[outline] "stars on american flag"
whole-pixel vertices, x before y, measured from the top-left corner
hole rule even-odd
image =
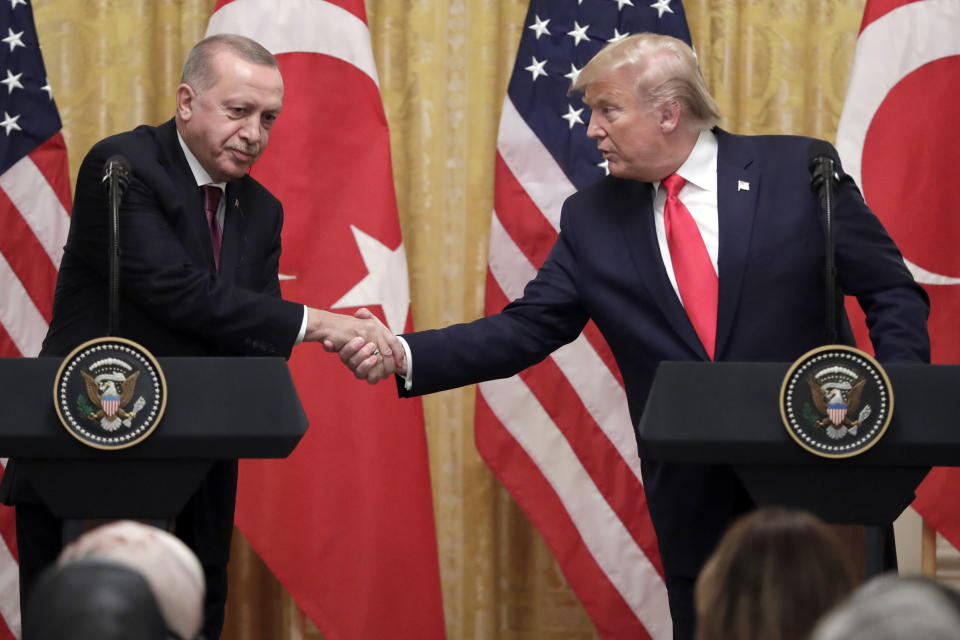
[[[9,45],[9,51],[12,52],[18,47],[23,47],[27,46],[22,41],[23,31],[18,32],[14,32],[12,28],[8,28],[8,33],[7,37],[0,39],[3,42]]]
[[[526,26],[531,41],[535,43],[530,64],[522,69],[529,73],[528,80],[532,83],[543,77],[568,80],[565,90],[576,81],[584,64],[605,44],[618,42],[635,32],[646,29],[653,30],[665,13],[674,13],[670,3],[676,0],[648,0],[635,5],[634,0],[577,0],[576,5],[583,9],[570,9],[572,0],[541,3],[527,15],[533,18]],[[589,116],[576,97],[564,96],[566,111],[554,114],[565,121],[565,129],[572,131],[578,125],[586,126]],[[572,60],[561,53],[572,50]],[[606,161],[596,165],[606,172]]]
[[[582,108],[574,110],[572,105],[568,105],[568,113],[561,116],[563,119],[567,120],[569,124],[569,128],[572,129],[575,124],[584,124],[583,120],[581,119],[580,114],[585,110]]]
[[[12,116],[4,110],[4,118],[2,122],[0,122],[0,127],[3,127],[7,136],[10,135],[11,130],[21,131],[22,129],[17,123],[20,117],[19,115]]]
[[[658,0],[653,4],[649,6],[658,11],[658,18],[662,18],[665,12],[674,13],[674,12],[670,5],[671,0]]]
[[[538,40],[542,34],[551,35],[547,28],[547,26],[550,21],[550,18],[542,22],[539,16],[535,16],[535,24],[529,26],[528,28],[534,31]]]
[[[589,41],[590,37],[586,34],[586,30],[590,27],[587,25],[581,26],[577,21],[574,21],[574,28],[565,34],[574,38],[574,46],[578,46],[583,41]]]
[[[0,88],[0,112],[4,115],[0,125],[0,172],[32,149],[31,140],[45,139],[60,129],[60,123],[53,101],[53,92],[44,70],[33,22],[30,4],[25,0],[3,0],[0,12],[0,34],[6,33],[6,37],[0,37],[0,54],[0,84],[7,89]]]
[[[539,76],[545,76],[548,74],[544,70],[544,66],[547,61],[546,59],[539,61],[533,56],[531,65],[526,67],[525,70],[530,71],[532,75],[532,81],[536,81]]]
[[[23,86],[20,80],[22,73],[14,74],[8,69],[6,71],[7,76],[5,80],[0,80],[0,84],[6,85],[8,90],[8,94],[12,93],[14,89],[22,89]]]

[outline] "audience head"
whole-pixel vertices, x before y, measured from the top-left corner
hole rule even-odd
[[[120,521],[91,530],[64,549],[58,562],[63,567],[77,561],[93,559],[113,562],[139,572],[150,586],[167,626],[181,638],[185,640],[196,638],[202,626],[205,585],[202,567],[194,554],[182,541],[163,530],[133,521]]]
[[[24,640],[166,640],[170,637],[165,623],[150,587],[139,572],[116,562],[97,560],[79,560],[64,565],[51,567],[42,574],[30,597],[24,616]]]
[[[702,570],[695,587],[698,640],[805,640],[818,618],[853,590],[855,581],[852,565],[828,527],[813,516],[804,512],[775,508],[764,508],[745,515],[731,526]]]
[[[898,640],[904,638],[915,640],[960,640],[960,595],[948,588],[923,578],[911,578],[888,575],[872,579],[822,619],[813,632],[810,640]]]

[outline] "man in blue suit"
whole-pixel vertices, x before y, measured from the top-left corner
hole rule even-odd
[[[610,176],[568,198],[562,209],[559,235],[551,253],[522,295],[498,314],[466,324],[405,335],[407,361],[399,365],[401,395],[418,395],[515,374],[576,338],[588,320],[594,320],[614,354],[623,377],[633,423],[638,424],[659,362],[708,360],[789,362],[824,342],[824,236],[817,196],[811,191],[808,155],[813,139],[789,136],[736,136],[715,127],[720,115],[704,84],[692,50],[678,39],[641,33],[604,48],[581,72],[573,87],[593,110],[587,131],[608,162]],[[840,172],[835,201],[834,227],[839,285],[845,294],[855,296],[865,311],[875,352],[883,362],[923,362],[929,360],[928,299],[906,269],[901,255],[848,176]],[[662,464],[645,458],[642,441],[639,445],[646,494],[661,553],[676,638],[693,638],[695,622],[691,598],[694,580],[727,524],[754,505],[728,466]],[[383,375],[372,348],[356,338],[340,352],[345,363],[371,383]],[[841,341],[854,344],[846,318]]]

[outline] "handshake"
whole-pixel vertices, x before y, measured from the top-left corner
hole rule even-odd
[[[338,353],[341,360],[358,378],[373,384],[396,373],[406,376],[407,368],[404,349],[397,337],[367,309],[361,308],[352,317],[308,307],[307,327],[303,340],[321,342],[326,351]]]

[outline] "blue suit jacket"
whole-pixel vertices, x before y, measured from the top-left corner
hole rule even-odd
[[[655,236],[651,184],[608,177],[568,198],[563,207],[559,236],[546,262],[518,299],[500,313],[465,324],[405,335],[414,358],[411,396],[512,375],[539,361],[577,336],[589,318],[594,320],[612,350],[623,377],[633,423],[639,422],[658,363],[708,359],[667,276]],[[824,234],[817,196],[811,190],[807,158],[812,139],[788,136],[737,136],[718,130],[719,291],[716,360],[789,362],[824,341]],[[840,285],[846,295],[856,296],[865,311],[873,344],[880,361],[928,361],[930,348],[926,328],[929,300],[905,267],[902,256],[878,220],[866,206],[854,182],[841,171],[833,222]],[[694,575],[737,508],[728,482],[696,469],[643,462],[645,486],[667,571]],[[848,322],[842,341],[853,344]],[[714,517],[707,513],[712,506],[725,503]]]

